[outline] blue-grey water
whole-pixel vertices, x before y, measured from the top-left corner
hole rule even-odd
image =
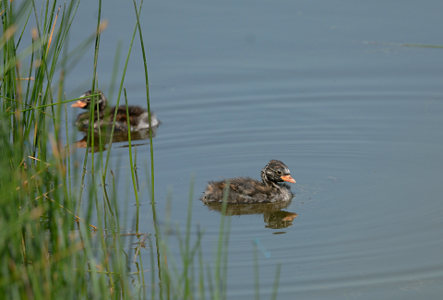
[[[165,222],[168,196],[172,199],[171,219],[184,229],[190,184],[194,179],[193,232],[198,224],[204,231],[202,245],[206,261],[211,263],[218,239],[220,213],[207,208],[198,200],[208,181],[237,176],[259,177],[260,169],[271,159],[279,159],[287,164],[298,183],[291,185],[296,196],[285,211],[298,214],[296,218],[281,228],[271,227],[262,213],[231,216],[228,273],[228,299],[241,299],[254,297],[254,248],[258,249],[261,298],[268,299],[271,294],[277,265],[281,265],[278,299],[440,299],[443,294],[443,49],[403,45],[408,44],[442,45],[442,20],[443,2],[435,0],[419,1],[225,1],[217,2],[193,1],[145,1],[141,18],[149,68],[151,107],[162,121],[154,139],[155,189],[160,222]],[[111,84],[114,57],[121,42],[121,62],[126,54],[135,23],[132,1],[104,1],[102,15],[109,23],[101,38],[98,77],[99,87],[107,92]],[[122,209],[133,215],[135,201],[131,188],[127,149],[124,142],[115,144],[110,155],[119,177],[119,201]],[[140,47],[136,39],[125,82],[130,104],[146,106],[144,72]],[[142,194],[141,232],[153,232],[146,178],[150,147],[146,141],[137,141],[142,146],[136,147]],[[69,97],[77,96],[92,86],[92,47],[67,76]],[[85,1],[80,5],[70,42],[74,46],[95,30],[97,10],[96,4]],[[71,133],[80,139],[82,135],[73,128]],[[171,252],[178,255],[179,251],[172,247]]]

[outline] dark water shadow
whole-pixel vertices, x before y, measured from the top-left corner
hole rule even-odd
[[[247,204],[227,204],[226,210],[223,214],[230,216],[236,215],[240,215],[263,214],[264,222],[266,228],[279,229],[286,228],[293,225],[293,220],[297,217],[297,213],[284,210],[283,209],[287,207],[291,204],[292,200],[287,202],[273,203]],[[216,211],[222,213],[222,203],[205,203],[208,209]]]
[[[88,136],[86,133],[83,138],[73,143],[74,148],[85,148],[89,146],[89,151],[92,151],[92,147],[94,149],[94,153],[100,151],[100,144],[103,146],[102,151],[107,150],[108,145],[111,140],[111,135],[110,131],[101,131],[99,135],[98,131],[94,133],[94,139],[90,139],[88,144]],[[148,142],[140,143],[133,144],[132,142],[136,141],[149,140],[151,130],[152,137],[155,137],[158,126],[157,127],[146,129],[145,130],[131,131],[131,146],[133,147],[140,146],[148,144]],[[116,131],[112,137],[112,143],[127,142],[129,141],[129,136],[127,131]],[[125,149],[129,144],[125,144],[120,147]]]

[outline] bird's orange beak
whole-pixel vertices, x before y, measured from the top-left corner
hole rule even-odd
[[[290,176],[292,175],[283,175],[285,176],[281,176],[281,179],[287,182],[296,183],[296,181]]]
[[[86,106],[88,104],[84,101],[79,100],[77,101],[71,105],[71,107],[75,107],[82,108]]]

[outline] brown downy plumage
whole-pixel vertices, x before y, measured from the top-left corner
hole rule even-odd
[[[114,115],[116,110],[115,131],[128,131],[127,121],[126,106],[112,107],[107,107],[107,100],[104,94],[101,91],[97,90],[93,92],[96,95],[95,100],[94,123],[94,130],[96,130],[100,127],[106,129],[112,127]],[[129,122],[131,131],[139,131],[157,127],[160,123],[155,114],[151,113],[151,117],[149,121],[149,117],[148,112],[143,108],[136,106],[128,106]],[[70,106],[77,107],[89,110],[92,106],[92,97],[88,97],[86,96],[91,96],[91,91],[89,90],[80,97],[87,97],[76,102]],[[89,111],[78,115],[75,123],[79,130],[87,131],[89,127]],[[97,114],[97,108],[98,110],[98,117]]]
[[[227,201],[230,204],[261,203],[284,202],[290,201],[293,196],[288,185],[281,183],[286,182],[296,183],[296,181],[291,177],[289,168],[283,162],[276,160],[272,160],[261,170],[261,182],[250,178],[235,178],[214,182],[209,182],[208,186],[201,199],[205,203],[223,202],[224,191],[228,190]]]

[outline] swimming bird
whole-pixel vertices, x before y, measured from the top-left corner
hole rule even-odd
[[[278,160],[272,160],[261,170],[261,181],[246,177],[235,178],[219,181],[215,181],[209,182],[207,187],[201,199],[205,203],[211,203],[222,202],[225,191],[228,191],[227,200],[228,204],[266,203],[287,202],[294,198],[289,186],[283,182],[295,183],[296,181],[291,177],[289,168],[282,162]]]
[[[116,112],[115,131],[128,131],[128,126],[126,110],[126,106],[122,105],[118,107],[108,107],[106,98],[102,91],[98,90],[94,91],[94,94],[89,90],[79,97],[86,97],[79,100],[72,104],[71,107],[76,107],[90,110],[92,106],[92,98],[95,97],[94,126],[94,130],[97,131],[99,127],[106,129],[106,128],[111,129],[113,122],[114,115]],[[148,130],[146,129],[157,127],[160,123],[155,114],[151,113],[150,119],[147,110],[138,106],[128,106],[129,122],[131,131],[137,131]],[[88,112],[82,113],[78,115],[75,123],[79,130],[87,131],[89,127],[90,115],[89,110]]]

